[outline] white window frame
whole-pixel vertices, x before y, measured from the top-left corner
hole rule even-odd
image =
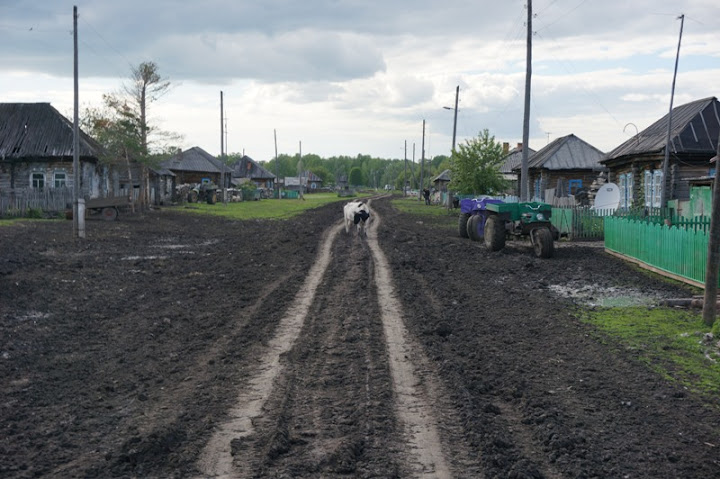
[[[653,202],[654,192],[653,173],[651,170],[645,170],[644,175],[644,179],[645,207],[653,207]]]
[[[632,205],[633,197],[632,199],[633,181],[633,174],[630,172],[619,175],[619,183],[620,192],[621,196],[620,207],[624,209],[629,209]]]
[[[30,184],[31,188],[42,189],[45,187],[46,180],[46,176],[45,172],[39,171],[34,171],[30,173]]]
[[[67,185],[68,176],[66,171],[58,170],[60,171],[54,171],[53,176],[53,184],[54,188],[59,188],[66,187]]]
[[[653,175],[653,189],[652,206],[658,208],[662,207],[661,202],[662,191],[663,185],[663,170],[654,170]]]

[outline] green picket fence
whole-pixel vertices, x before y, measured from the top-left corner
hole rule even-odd
[[[705,280],[708,240],[707,226],[710,224],[707,218],[699,219],[670,221],[671,225],[646,218],[641,219],[608,216],[604,218],[604,233],[606,249],[637,260],[659,270],[684,279],[691,283],[703,287]]]
[[[572,239],[602,239],[604,232],[604,225],[603,218],[607,215],[613,214],[613,210],[597,210],[587,207],[552,207],[551,223],[559,230],[561,235]]]

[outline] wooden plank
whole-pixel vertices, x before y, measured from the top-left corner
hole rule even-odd
[[[604,252],[621,259],[633,263],[643,268],[658,274],[699,288],[704,289],[704,283],[699,282],[661,269],[648,264],[642,261],[611,250],[606,248]]]

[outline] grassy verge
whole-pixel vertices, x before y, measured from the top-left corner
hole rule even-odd
[[[295,199],[269,199],[225,204],[219,203],[211,205],[206,203],[193,203],[177,209],[185,212],[199,214],[211,214],[239,220],[256,219],[285,219],[300,214],[306,210],[319,207],[330,203],[347,201],[349,198],[341,198],[333,193],[304,194],[305,200]],[[338,207],[340,213],[342,208]]]
[[[665,308],[650,309],[639,307],[597,309],[584,313],[582,319],[595,326],[602,332],[636,354],[638,358],[664,377],[680,384],[697,393],[716,396],[720,391],[720,351],[717,346],[718,337],[707,341],[704,336],[712,329],[704,325],[701,314],[690,311]]]

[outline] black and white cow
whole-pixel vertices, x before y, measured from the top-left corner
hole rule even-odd
[[[350,226],[355,223],[358,234],[367,233],[365,230],[365,226],[370,216],[370,212],[369,208],[365,202],[361,200],[355,200],[348,203],[344,206],[344,211],[345,227],[346,233],[350,233]]]

